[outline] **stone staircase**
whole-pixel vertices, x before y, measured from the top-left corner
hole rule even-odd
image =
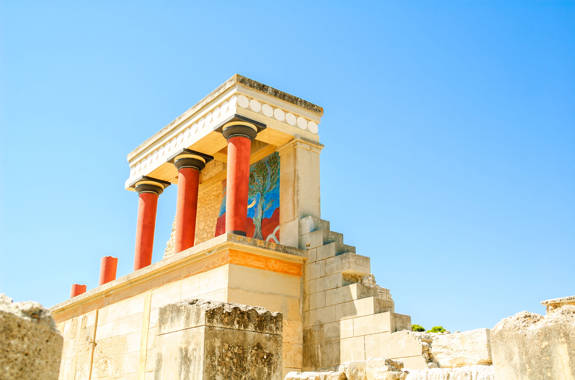
[[[393,300],[388,289],[378,286],[370,270],[370,258],[356,254],[355,247],[344,244],[343,234],[330,230],[330,222],[309,216],[301,219],[299,229],[299,248],[307,250],[307,259],[304,272],[304,304],[303,309],[304,331],[303,370],[334,369],[342,362],[364,360],[370,357],[370,352],[380,352],[376,347],[380,338],[399,330],[410,329],[411,321],[409,316],[395,313]]]

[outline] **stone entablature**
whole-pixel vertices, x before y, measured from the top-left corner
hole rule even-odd
[[[306,101],[240,75],[236,74],[194,106],[185,112],[142,144],[128,155],[130,173],[124,187],[132,190],[134,185],[143,175],[174,183],[176,182],[177,172],[169,162],[173,157],[184,149],[189,149],[215,156],[218,160],[218,152],[226,147],[226,139],[217,131],[227,121],[237,115],[265,124],[266,128],[257,135],[256,140],[277,147],[285,144],[296,135],[312,141],[318,142],[318,126],[323,112],[322,108]]]
[[[545,300],[540,303],[546,307],[546,312],[548,313],[553,311],[565,305],[574,305],[575,307],[575,296],[567,296],[569,297],[564,297]]]

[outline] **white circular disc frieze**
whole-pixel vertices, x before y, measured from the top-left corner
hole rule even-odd
[[[297,125],[296,124],[296,119],[295,115],[291,114],[292,113],[287,113],[286,115],[286,119],[287,123],[293,126]]]
[[[308,124],[308,128],[312,133],[317,134],[318,132],[318,126],[315,122],[311,121]]]
[[[298,117],[297,120],[297,124],[300,129],[306,129],[307,127],[307,120],[302,117]]]
[[[249,106],[249,102],[248,98],[243,95],[239,95],[241,96],[238,96],[238,104],[243,108],[247,108]]]
[[[277,120],[282,121],[284,121],[285,117],[285,114],[283,110],[279,109],[275,109],[274,112],[274,116]]]
[[[262,107],[262,111],[264,115],[270,117],[272,116],[274,112],[272,107],[267,104],[264,104]]]
[[[251,109],[255,112],[259,112],[261,109],[261,103],[260,103],[256,100],[252,99],[251,101],[250,99],[250,105],[249,103],[250,109]]]

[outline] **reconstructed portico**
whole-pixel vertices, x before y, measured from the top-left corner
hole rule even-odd
[[[329,222],[322,220],[320,210],[320,145],[318,132],[323,108],[240,75],[235,75],[128,155],[130,171],[125,188],[138,194],[138,214],[134,221],[135,237],[134,272],[116,279],[114,258],[103,259],[100,286],[87,291],[79,284],[74,284],[70,299],[54,307],[51,311],[65,337],[61,379],[148,378],[168,373],[159,342],[163,342],[158,312],[166,305],[193,298],[258,306],[282,314],[281,365],[283,372],[306,369],[332,368],[345,361],[365,359],[379,350],[378,343],[394,331],[410,327],[410,317],[395,313],[389,290],[377,286],[370,272],[369,258],[355,254],[355,247],[344,244],[343,235],[330,230]],[[172,234],[161,261],[152,263],[157,207],[174,207],[176,211]],[[157,200],[169,185],[177,186],[177,203],[169,206]]]

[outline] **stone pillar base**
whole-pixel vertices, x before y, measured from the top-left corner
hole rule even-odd
[[[269,312],[264,308],[235,304],[193,299],[161,307],[159,311],[157,338],[159,350],[156,355],[155,378],[170,379],[182,378],[199,379],[231,379],[240,378],[282,380],[282,314]]]

